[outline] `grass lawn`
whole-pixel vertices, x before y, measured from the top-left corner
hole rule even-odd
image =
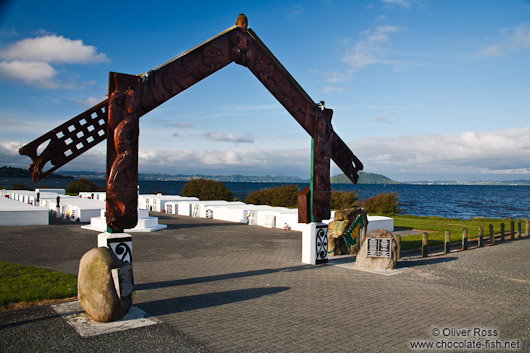
[[[8,263],[0,262],[0,307],[4,308],[11,304],[21,302],[28,302],[49,299],[56,299],[72,297],[77,294],[77,280],[76,276],[40,268],[29,266],[25,266]]]
[[[468,228],[468,239],[477,238],[479,233],[479,227],[483,227],[483,233],[484,237],[489,237],[489,224],[493,225],[494,233],[499,235],[501,231],[501,223],[504,223],[506,236],[510,234],[510,222],[514,221],[515,234],[517,231],[517,222],[521,221],[522,232],[525,234],[526,220],[497,219],[477,218],[466,220],[436,217],[425,217],[405,215],[398,215],[396,216],[391,216],[394,220],[394,227],[428,232],[429,246],[443,244],[445,237],[445,231],[449,230],[451,234],[451,242],[460,242],[462,238],[463,229]],[[422,235],[420,234],[401,237],[402,250],[421,248]]]

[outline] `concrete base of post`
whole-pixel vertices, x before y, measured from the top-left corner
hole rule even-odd
[[[328,262],[328,228],[325,223],[315,222],[303,225],[302,236],[302,262],[308,264],[314,265]]]

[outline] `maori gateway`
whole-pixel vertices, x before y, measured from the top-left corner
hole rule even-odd
[[[311,192],[307,203],[311,210],[301,210],[308,222],[330,218],[330,182],[329,178],[330,158],[334,161],[354,184],[358,181],[358,170],[363,170],[363,165],[334,131],[331,122],[333,111],[324,107],[323,102],[316,104],[299,85],[251,29],[247,27],[247,18],[242,14],[237,17],[236,25],[187,52],[150,71],[137,75],[111,73],[109,80],[109,98],[24,146],[20,148],[20,153],[29,156],[33,162],[29,167],[34,181],[38,181],[100,142],[107,138],[107,221],[109,232],[135,227],[137,215],[138,118],[208,76],[233,62],[247,67],[285,108],[313,139],[312,182]],[[39,146],[42,152],[38,153]]]
[[[299,85],[251,29],[247,28],[247,18],[240,13],[235,25],[198,46],[150,71],[137,75],[110,72],[108,98],[19,149],[20,154],[28,156],[33,160],[29,168],[35,183],[107,138],[106,190],[106,213],[107,233],[100,234],[102,243],[110,244],[111,238],[127,245],[129,259],[131,259],[132,240],[125,234],[115,234],[134,227],[137,223],[138,191],[138,152],[139,118],[156,107],[232,62],[247,67],[306,131],[312,138],[312,157],[311,188],[304,189],[299,201],[299,220],[304,223],[314,223],[330,217],[330,159],[334,161],[354,184],[358,181],[358,170],[363,170],[363,165],[334,131],[331,122],[333,111],[324,107],[324,102],[316,104]],[[106,313],[90,315],[95,319],[101,316],[102,321],[115,319],[130,307],[132,286],[129,290],[120,294]],[[318,258],[327,258],[327,236],[323,236],[328,227],[317,240]],[[95,298],[100,298],[102,294],[98,292],[80,301],[86,303]],[[128,263],[130,275],[129,283],[133,284],[132,261]],[[88,304],[84,308],[87,313],[91,311]],[[93,283],[89,281],[85,287],[91,288]],[[102,286],[113,288],[106,281]],[[111,248],[113,256],[118,254]]]

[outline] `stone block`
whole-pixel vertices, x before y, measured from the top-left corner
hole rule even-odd
[[[118,269],[122,266],[122,262],[113,254],[111,250],[105,247],[98,247],[90,250],[81,258],[78,276],[78,300],[81,306],[90,317],[96,321],[101,322],[109,322],[121,319],[129,310],[132,304],[132,295],[124,296],[120,297],[116,290],[116,286],[112,274],[112,269]]]
[[[359,251],[356,257],[355,269],[372,270],[390,270],[394,269],[397,258],[397,245],[392,233],[383,229],[376,229],[368,234]]]

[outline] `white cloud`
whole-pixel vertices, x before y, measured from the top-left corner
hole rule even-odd
[[[390,172],[402,170],[415,175],[422,174],[434,174],[443,177],[458,173],[477,174],[506,174],[514,170],[527,170],[526,174],[530,173],[528,166],[530,166],[530,141],[528,137],[530,133],[530,126],[519,129],[485,132],[468,132],[457,135],[437,135],[403,136],[392,138],[381,138],[375,137],[358,140],[349,144],[350,148],[363,162],[367,170],[374,170]]]
[[[356,43],[354,47],[347,52],[342,58],[342,61],[347,63],[354,69],[360,69],[367,66],[378,63],[387,63],[389,62],[385,59],[386,47],[390,41],[390,34],[400,31],[398,27],[387,25],[380,25],[374,30],[367,30],[362,33],[363,39]]]
[[[188,122],[182,122],[174,124],[174,126],[182,128],[192,128],[193,126],[193,124]]]
[[[236,150],[208,150],[204,151],[184,150],[170,151],[166,150],[140,151],[139,158],[139,168],[143,171],[156,171],[188,174],[199,173],[210,174],[214,173],[231,174],[264,175],[292,175],[307,176],[309,168],[310,150],[268,150],[246,149],[238,149]]]
[[[340,92],[344,91],[344,88],[331,86],[325,86],[323,89],[323,93],[334,92]]]
[[[410,7],[410,1],[406,0],[381,0],[385,3],[388,3],[397,5],[405,7]]]
[[[387,123],[385,124],[390,124],[392,123],[392,119],[387,117],[382,116],[378,116],[374,119],[378,122]]]
[[[226,142],[241,143],[253,143],[254,139],[251,135],[247,134],[243,136],[236,136],[233,132],[229,132],[225,134],[214,132],[207,132],[205,135],[206,139],[214,141]]]
[[[500,56],[528,49],[530,48],[530,25],[527,23],[523,23],[511,28],[501,30],[500,33],[501,39],[496,43],[485,47],[476,52],[476,54],[486,56]]]
[[[89,97],[83,100],[78,100],[78,102],[82,107],[86,108],[90,108],[104,100],[104,98],[93,97]]]
[[[58,85],[53,78],[56,76],[57,72],[52,66],[44,62],[26,62],[18,60],[12,61],[0,61],[0,78],[9,79],[20,80],[29,85],[33,85],[42,88],[47,88],[52,89],[57,88]]]
[[[62,83],[57,80],[58,72],[51,64],[79,64],[100,63],[109,62],[108,57],[103,53],[98,53],[95,47],[83,44],[82,40],[72,40],[62,36],[52,35],[46,35],[41,37],[24,39],[14,43],[0,50],[0,78],[21,81],[28,85],[46,89],[55,89],[60,87],[69,89],[77,86],[70,82]]]
[[[97,53],[97,49],[93,46],[83,44],[83,40],[72,40],[62,36],[52,35],[47,35],[41,37],[24,39],[12,44],[0,53],[1,58],[8,61],[14,60],[33,61],[38,61],[50,63],[83,63],[81,64],[108,62],[108,57],[103,53]]]
[[[454,175],[468,175],[470,180],[477,180],[487,175],[491,178],[509,179],[511,174],[530,179],[530,126],[518,129],[484,132],[468,132],[452,135],[436,135],[402,136],[391,138],[374,137],[357,140],[348,144],[353,153],[364,163],[365,171],[379,173],[402,180],[413,180],[454,179]],[[159,172],[191,174],[196,173],[208,174],[287,175],[307,176],[309,170],[310,154],[309,149],[285,149],[281,150],[249,148],[199,150],[153,150],[139,149],[139,165],[142,172]],[[106,153],[104,144],[100,144],[69,163],[65,168],[69,170],[105,170]],[[0,142],[0,160],[6,165],[25,168],[32,162],[25,156],[19,156],[18,149],[23,144],[15,141]]]

